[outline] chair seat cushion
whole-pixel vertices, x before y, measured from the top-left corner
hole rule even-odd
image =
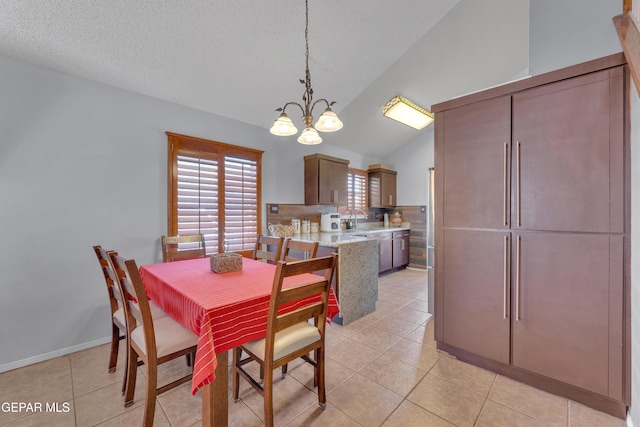
[[[196,346],[198,342],[198,337],[190,330],[180,324],[170,317],[166,316],[159,319],[154,319],[154,328],[156,343],[158,357],[162,357],[179,351],[185,349]],[[144,330],[142,326],[137,326],[131,334],[131,338],[142,351],[147,354],[144,336]]]
[[[169,315],[164,311],[152,301],[149,300],[149,304],[151,313],[153,319],[159,319],[163,317],[167,317]]]
[[[274,360],[277,360],[321,339],[320,333],[316,327],[307,322],[302,322],[282,330],[275,335],[274,350]],[[264,361],[264,356],[266,343],[266,339],[260,339],[243,345],[243,347],[255,355],[261,357]]]

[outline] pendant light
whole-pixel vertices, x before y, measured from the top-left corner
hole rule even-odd
[[[302,110],[302,120],[306,127],[297,139],[299,143],[307,145],[314,145],[323,142],[318,132],[333,132],[342,128],[343,124],[336,113],[332,111],[331,106],[335,104],[335,101],[330,102],[325,99],[319,99],[313,102],[313,89],[311,85],[309,66],[308,25],[308,0],[305,0],[306,13],[305,14],[305,35],[306,61],[305,80],[300,80],[301,83],[305,85],[305,91],[302,97],[304,106],[296,102],[287,102],[283,107],[275,110],[281,112],[280,116],[275,120],[270,130],[271,133],[278,136],[288,136],[296,134],[299,131],[293,122],[286,113],[286,108],[290,105],[296,105]],[[313,123],[313,110],[318,103],[323,103],[327,106],[324,111],[320,116],[314,126]]]

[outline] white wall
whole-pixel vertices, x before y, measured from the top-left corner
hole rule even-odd
[[[0,223],[2,227],[0,253],[0,372],[107,341],[110,333],[106,290],[92,246],[98,244],[145,264],[160,262],[159,236],[166,233],[167,140],[165,130],[263,150],[263,202],[303,203],[303,155],[318,152],[346,158],[359,165],[380,162],[355,153],[326,146],[302,147],[292,138],[284,139],[273,136],[266,130],[210,114],[37,67],[0,56],[0,136]]]
[[[565,0],[561,1],[553,0],[532,0],[530,7],[530,71],[533,76],[557,69],[584,62],[621,51],[620,45],[615,28],[611,19],[622,12],[622,0]]]
[[[386,100],[396,94],[394,88],[403,88],[409,97],[414,93],[424,95],[417,99],[429,99],[435,104],[464,94],[507,82],[527,69],[529,57],[528,44],[529,34],[528,17],[530,0],[490,0],[480,1],[464,0],[459,3],[414,46],[389,68],[394,70],[386,73],[373,84],[389,92]],[[400,205],[426,205],[427,170],[433,166],[433,125],[430,125],[406,146],[385,158],[383,162],[399,172],[397,176],[397,198]],[[430,57],[433,65],[420,76],[415,76],[416,58]],[[376,104],[376,100],[367,98],[364,93],[346,108],[361,108]],[[408,77],[401,81],[393,80],[404,74]],[[367,91],[367,95],[378,91]]]

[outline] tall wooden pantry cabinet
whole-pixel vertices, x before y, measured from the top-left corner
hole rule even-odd
[[[629,238],[630,227],[629,116],[629,73],[621,53],[435,105],[435,212],[435,333],[439,348],[463,359],[623,418],[630,401]]]

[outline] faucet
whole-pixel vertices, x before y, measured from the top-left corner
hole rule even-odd
[[[343,212],[345,215],[347,211],[348,211],[350,215],[349,216],[348,221],[347,219],[347,224],[351,221],[351,216],[352,218],[353,214],[351,210],[347,208],[347,210],[346,208]],[[347,228],[349,228],[349,226],[347,225]]]
[[[358,212],[362,212],[362,215],[363,213],[365,219],[368,219],[366,212],[361,209],[356,209],[355,214],[355,229],[358,230],[358,218],[357,216]]]

